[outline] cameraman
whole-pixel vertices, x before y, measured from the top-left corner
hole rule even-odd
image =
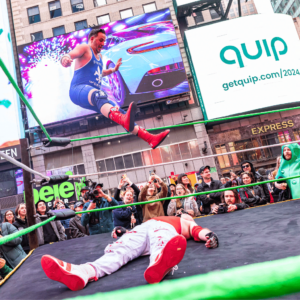
[[[112,210],[108,210],[106,211],[102,211],[90,213],[83,213],[81,219],[81,224],[84,226],[89,225],[89,231],[90,235],[98,234],[102,233],[111,232],[114,227],[113,223]],[[103,193],[102,186],[98,184],[93,192],[93,197],[90,196],[90,198],[95,198],[90,202],[85,203],[82,211],[97,209],[107,207],[114,206],[118,206],[118,202],[113,198]]]

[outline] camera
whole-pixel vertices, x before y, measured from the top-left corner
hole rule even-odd
[[[159,181],[156,179],[154,179],[153,182],[156,183]]]
[[[96,188],[97,186],[101,186],[99,187],[103,188],[103,184],[101,183],[94,182],[89,179],[89,180],[84,182],[89,189],[84,195],[84,199],[87,200],[85,201],[92,200],[94,204],[95,202],[96,204],[97,200],[99,201],[100,200],[96,198],[99,194],[99,192]]]
[[[220,213],[224,213],[225,211],[226,204],[224,203],[220,203],[218,208],[218,212]]]

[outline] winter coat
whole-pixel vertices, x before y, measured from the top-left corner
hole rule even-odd
[[[164,216],[163,201],[160,201],[152,203],[143,205],[143,222],[145,222],[150,219],[155,217]],[[168,191],[167,185],[162,181],[160,183],[162,188],[160,192],[155,193],[151,196],[147,194],[148,189],[148,185],[145,185],[142,189],[139,196],[138,200],[139,202],[150,201],[162,198],[166,198]]]
[[[256,185],[258,186],[252,186],[252,188],[254,191],[255,195],[254,196],[250,188],[240,188],[239,191],[240,196],[242,201],[247,204],[247,205],[252,206],[262,205],[267,203],[267,198],[265,195],[263,187],[260,185]],[[248,194],[248,198],[247,196]]]
[[[88,214],[89,213],[83,213],[81,217],[81,223],[84,227],[85,226],[89,225],[89,231],[90,235],[98,234],[103,233],[110,232],[114,229],[112,214],[112,210],[107,210],[105,211],[101,211]],[[96,209],[114,206],[118,206],[119,205],[117,201],[113,197],[111,202],[110,202],[103,198],[98,198],[96,204]],[[83,211],[87,210],[90,204],[90,202],[88,202],[84,204]]]
[[[0,251],[5,259],[7,264],[9,264],[11,268],[15,268],[26,256],[26,254],[23,249],[21,245],[22,241],[22,237],[20,237],[13,239],[13,240],[2,245],[0,245]],[[17,228],[15,227],[11,224],[7,222],[0,224],[1,232],[1,236],[5,236],[18,232]]]
[[[252,163],[250,161],[246,160],[241,163],[241,168],[243,172],[242,165],[246,163],[249,163],[251,167],[251,171],[253,174],[255,178],[255,182],[258,182],[265,181],[263,176],[261,175],[257,172],[255,170]],[[266,183],[261,185],[263,189],[265,194],[265,198],[267,202],[270,202],[270,195],[268,187],[268,186]],[[240,178],[240,185],[244,185],[242,181],[242,178]]]
[[[70,219],[68,219],[60,221],[62,225],[65,229],[69,228],[69,225]]]
[[[89,235],[89,230],[88,226],[82,226],[81,221],[81,216],[77,215],[75,217],[70,219],[69,226],[71,238],[75,238],[84,237]]]
[[[64,229],[60,221],[56,221],[54,220],[50,222],[50,223],[54,231],[54,232],[58,239],[58,241],[62,241],[66,240],[66,237]],[[39,245],[45,245],[44,236],[43,226],[42,226],[36,229],[37,233]],[[48,219],[49,217],[46,215],[40,215],[38,212],[36,215],[36,223],[40,223]]]
[[[221,192],[216,192],[214,193],[202,195],[198,195],[196,199],[198,207],[199,209],[202,201],[203,207],[203,211],[201,211],[205,214],[209,214],[211,210],[211,204],[217,204],[221,203]],[[198,186],[197,189],[197,193],[200,192],[218,190],[224,187],[223,186],[221,182],[217,180],[215,180],[211,178],[211,182],[210,186],[204,182],[203,178],[202,181]]]
[[[29,227],[28,226],[27,219],[23,220],[17,217],[16,216],[15,222],[13,224],[19,231],[24,229]],[[21,245],[23,249],[26,253],[28,253],[30,249],[29,243],[29,239],[27,234],[22,236],[22,241]]]
[[[199,208],[198,207],[196,201],[195,201],[193,196],[189,197],[180,199],[183,203],[183,211],[192,210],[194,211],[194,217],[200,216]],[[174,202],[171,201],[169,204],[167,214],[169,216],[175,216],[178,209],[176,205],[176,201]]]
[[[282,190],[275,187],[274,188],[273,193],[276,195],[278,195],[278,200],[275,202],[279,202],[288,200],[292,199],[291,191],[290,190],[288,185],[286,189],[287,190]],[[283,183],[281,180],[280,183]]]
[[[291,144],[284,146],[282,146],[282,157],[280,165],[280,167],[276,176],[276,179],[281,178],[285,178],[300,175],[300,147],[296,142],[295,144]],[[300,198],[300,178],[290,179],[286,181],[290,189],[291,193],[293,199],[297,199]],[[286,160],[283,155],[283,150],[286,146],[287,147],[291,150],[292,154],[292,156],[290,160]],[[277,182],[280,183],[282,182]]]
[[[135,215],[136,223],[135,225],[139,225],[142,223],[143,219],[143,213],[141,204],[136,206],[136,211]],[[133,202],[136,203],[138,202],[138,198],[140,193],[140,189],[133,183],[131,186],[131,187],[134,191],[134,193]],[[123,200],[120,197],[120,189],[116,189],[114,196],[114,197],[119,203]]]
[[[131,217],[133,213],[136,219],[137,211],[135,206],[128,206],[130,207],[119,208],[114,210],[113,213],[114,226],[121,226],[127,229],[131,229]],[[120,200],[119,205],[121,205],[125,204],[122,200],[121,202]],[[135,223],[134,226],[139,225]]]
[[[236,203],[234,204],[237,208],[237,210],[241,210],[246,208],[250,208],[248,207],[250,206],[245,203]],[[217,214],[228,213],[227,208],[228,210],[228,205],[226,204],[225,203],[224,210],[219,207],[218,210]]]

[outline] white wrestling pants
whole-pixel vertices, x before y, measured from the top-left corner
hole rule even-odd
[[[173,226],[164,222],[153,220],[149,220],[141,225],[137,226],[132,230],[124,235],[117,241],[107,246],[104,251],[105,254],[100,258],[95,261],[87,264],[92,265],[96,270],[98,278],[108,275],[116,271],[130,261],[142,255],[150,255],[150,266],[154,263],[157,256],[162,250],[170,239],[179,234],[178,233]]]

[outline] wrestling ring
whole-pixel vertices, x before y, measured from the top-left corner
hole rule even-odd
[[[231,214],[211,215],[195,219],[196,223],[203,227],[207,227],[218,234],[220,246],[213,250],[205,248],[204,243],[199,243],[189,240],[185,255],[174,275],[168,275],[160,284],[148,285],[145,280],[143,274],[149,263],[148,257],[140,257],[132,261],[116,272],[88,285],[81,291],[73,292],[59,282],[49,280],[42,269],[40,261],[43,255],[50,254],[70,263],[79,264],[99,258],[108,244],[114,242],[110,233],[69,240],[43,246],[31,251],[18,267],[0,282],[1,299],[20,299],[20,294],[25,299],[125,299],[242,299],[267,299],[271,298],[292,299],[300,298],[300,253],[299,248],[300,238],[298,220],[298,216],[300,212],[300,201],[296,199],[283,202],[264,205],[235,212]],[[3,70],[25,104],[30,110],[48,139],[44,143],[44,147],[59,146],[64,146],[74,141],[127,134],[123,133],[77,139],[72,140],[67,138],[51,138],[39,120],[0,58],[0,66]],[[25,170],[42,178],[41,183],[45,184],[60,180],[66,181],[70,178],[88,176],[92,174],[69,176],[63,176],[58,179],[52,176],[48,177],[30,168],[0,152],[0,156],[17,165]],[[290,108],[259,113],[242,115],[219,119],[202,121],[151,129],[154,130],[241,118],[296,109],[300,107]],[[54,216],[45,221],[0,239],[0,245],[27,233],[57,218]],[[300,178],[300,175],[281,179],[271,180],[243,186],[250,186],[290,179]],[[229,153],[223,153],[214,155],[205,156],[201,158],[215,157]],[[276,147],[282,144],[254,148],[254,149]],[[146,202],[140,202],[122,206],[142,205]],[[239,188],[240,186],[219,190],[221,191]],[[114,207],[93,210],[95,211],[113,209]],[[249,151],[253,149],[248,149],[233,152],[233,153]],[[192,194],[208,194],[216,191]],[[299,143],[300,140],[283,144]],[[171,198],[165,198],[154,201],[163,201]]]

